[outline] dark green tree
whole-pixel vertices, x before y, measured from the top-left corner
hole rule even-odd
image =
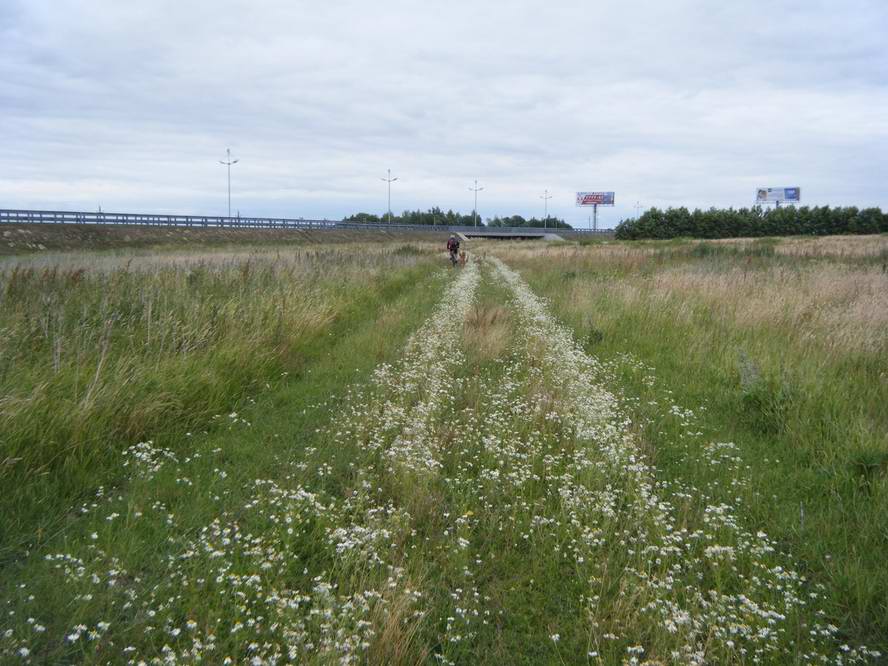
[[[646,239],[664,239],[682,237],[705,238],[721,238],[799,235],[865,234],[888,232],[888,216],[878,208],[869,208],[861,210],[856,207],[803,207],[786,206],[767,210],[757,206],[752,208],[695,210],[691,213],[685,208],[672,208],[662,211],[653,207],[639,217],[622,220],[615,230],[616,237],[623,240]]]

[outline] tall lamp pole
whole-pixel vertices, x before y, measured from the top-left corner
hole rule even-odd
[[[388,211],[389,223],[391,224],[392,219],[391,202],[391,183],[399,179],[398,177],[392,178],[391,175],[391,170],[387,169],[387,178],[381,178],[382,181],[387,182],[388,188]]]
[[[485,188],[481,187],[479,189],[477,179],[474,179],[474,188],[467,188],[474,193],[474,201],[473,218],[474,226],[477,227],[477,193]]]
[[[553,195],[549,194],[547,188],[544,192],[544,194],[539,197],[544,200],[545,207],[545,211],[544,228],[548,227],[547,226],[548,216],[548,200],[552,198]]]
[[[231,166],[239,162],[239,159],[231,160],[230,148],[226,148],[227,159],[224,161],[220,160],[219,163],[223,165],[227,166],[228,178],[228,217],[231,217]]]
[[[639,215],[640,208],[641,206],[640,202],[637,201],[635,206],[636,212],[636,219],[638,219]]]

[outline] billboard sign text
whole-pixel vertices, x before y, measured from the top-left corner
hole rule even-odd
[[[609,206],[614,205],[614,192],[577,192],[576,197],[576,206],[596,206],[598,205]]]
[[[774,188],[757,188],[756,201],[758,203],[800,202],[800,187],[778,187]]]

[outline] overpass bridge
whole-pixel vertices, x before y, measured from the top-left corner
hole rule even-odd
[[[368,223],[347,222],[324,219],[207,216],[142,213],[125,213],[0,209],[0,223],[31,224],[121,225],[168,227],[247,229],[289,229],[322,230],[405,231],[447,233],[458,233],[468,240],[472,238],[557,240],[566,237],[597,235],[610,236],[612,231],[577,229],[571,230],[524,227],[502,227]]]
[[[554,231],[542,228],[506,227],[478,227],[468,231],[458,228],[457,234],[466,240],[477,238],[508,240],[565,240],[558,230]]]

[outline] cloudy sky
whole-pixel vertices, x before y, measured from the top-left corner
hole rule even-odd
[[[400,178],[392,187],[393,209],[435,206],[470,211],[472,180],[480,180],[479,213],[541,215],[545,188],[553,194],[548,209],[574,223],[586,223],[586,212],[573,206],[576,190],[615,190],[618,206],[601,214],[604,226],[652,205],[722,206],[751,204],[756,186],[801,186],[804,203],[888,207],[888,3],[884,0],[728,2],[710,0],[495,2],[453,0],[416,2],[240,1],[1,0],[0,5],[0,207],[221,214],[226,210],[225,148],[242,161],[232,168],[233,208],[242,214],[337,218],[358,210],[385,211],[385,169]]]

